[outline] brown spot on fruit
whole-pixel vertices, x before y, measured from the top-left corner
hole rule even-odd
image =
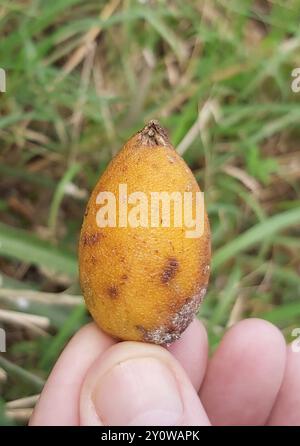
[[[118,288],[114,285],[112,286],[110,286],[107,291],[108,291],[108,293],[109,297],[113,299],[117,298],[118,294]]]
[[[179,264],[178,260],[175,258],[169,258],[163,271],[161,277],[161,282],[165,284],[166,283],[170,282],[175,276],[178,270]]]
[[[82,238],[82,242],[84,246],[92,246],[97,243],[100,240],[101,236],[101,235],[98,231],[97,233],[91,234],[83,234]]]
[[[167,158],[170,164],[174,164],[176,161],[176,159],[172,156],[168,155]]]
[[[91,255],[91,262],[94,266],[97,262],[97,258],[93,255]]]
[[[211,265],[207,264],[203,267],[203,273],[204,275],[208,275],[210,271],[210,266]]]
[[[123,274],[121,277],[122,280],[127,280],[128,279],[128,275],[127,274]]]
[[[193,186],[192,182],[188,182],[186,186],[185,191],[190,192],[188,191],[192,191],[193,187]]]

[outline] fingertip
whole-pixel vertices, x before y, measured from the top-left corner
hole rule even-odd
[[[182,335],[180,339],[172,344],[168,348],[169,352],[178,360],[186,372],[195,388],[198,391],[202,382],[206,370],[208,354],[208,341],[207,332],[202,322],[199,319],[195,318]]]
[[[80,390],[85,374],[94,361],[110,346],[116,342],[100,330],[93,322],[82,327],[71,339],[58,359],[45,385],[28,425],[42,425],[46,426],[55,425],[79,425],[79,398]]]
[[[162,347],[149,344],[134,342],[122,342],[109,348],[89,371],[83,384],[80,399],[80,425],[165,425],[178,425],[209,424],[208,420],[197,394],[182,367],[168,351]]]
[[[224,337],[209,364],[206,376],[200,392],[200,396],[204,406],[213,424],[220,425],[260,425],[265,423],[272,408],[281,384],[284,371],[286,352],[284,339],[277,327],[267,321],[252,318],[239,322],[228,331]]]
[[[299,379],[300,373],[300,351],[299,346],[293,344],[287,346],[286,365],[283,380],[275,403],[268,421],[268,425],[277,426],[281,425],[288,426],[300,426],[300,383]]]
[[[248,318],[240,321],[231,327],[225,335],[225,337],[229,334],[236,332],[243,333],[243,339],[250,339],[258,335],[263,336],[265,343],[272,339],[280,344],[281,344],[281,348],[285,350],[286,346],[284,338],[280,330],[275,325],[268,321],[263,319],[257,318]]]

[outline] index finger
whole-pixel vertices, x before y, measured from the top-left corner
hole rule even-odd
[[[97,328],[95,324],[91,323],[83,327],[71,340],[60,356],[47,381],[38,402],[30,419],[29,425],[49,426],[74,426],[79,425],[79,405],[80,389],[85,376],[88,370],[96,359],[109,347],[116,342]]]

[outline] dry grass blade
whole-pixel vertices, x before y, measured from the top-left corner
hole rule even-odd
[[[136,99],[131,105],[128,110],[128,114],[123,125],[125,127],[130,126],[137,120],[139,115],[141,115],[143,110],[144,104],[148,94],[151,87],[151,83],[154,72],[156,65],[156,60],[154,54],[148,49],[144,49],[142,53],[143,55],[143,59],[145,62],[143,69],[140,75],[139,89],[139,93],[136,98]]]
[[[243,170],[237,167],[228,165],[222,168],[223,172],[239,180],[243,184],[252,192],[257,196],[258,194],[259,196],[259,191],[261,188],[259,182],[250,175]]]
[[[56,80],[57,82],[62,80],[65,76],[71,73],[82,61],[86,56],[89,51],[91,46],[99,35],[103,29],[99,26],[93,26],[83,37],[81,47],[77,48],[64,65],[61,72],[60,76]],[[107,20],[115,11],[120,4],[120,0],[114,0],[105,5],[99,16],[99,18],[103,20]]]
[[[22,422],[27,422],[30,418],[33,411],[33,409],[31,408],[24,408],[20,409],[10,409],[5,411],[5,414],[7,418],[17,421]]]
[[[22,313],[15,311],[6,310],[0,309],[0,319],[9,319],[17,321],[19,319],[23,319],[41,328],[45,329],[49,328],[50,324],[50,322],[48,318],[47,317],[34,315],[35,314]]]
[[[2,288],[0,291],[0,300],[8,301],[12,301],[18,305],[22,306],[25,304],[26,306],[26,301],[35,302],[51,305],[76,306],[83,302],[82,296],[75,296],[66,294],[50,293],[46,293],[38,291],[26,290],[22,290],[6,289]]]
[[[39,392],[43,389],[45,382],[41,377],[27,370],[15,363],[8,360],[2,355],[0,355],[0,366],[4,369],[8,376],[12,376],[21,382],[31,386],[35,391]]]
[[[183,155],[186,151],[192,144],[194,142],[198,135],[200,135],[201,139],[205,139],[205,132],[209,125],[209,123],[212,117],[217,120],[220,114],[219,106],[216,100],[212,99],[208,99],[204,104],[198,115],[198,118],[186,134],[182,140],[177,147],[177,150],[180,155]]]
[[[289,178],[289,180],[298,180],[300,176],[300,163],[299,152],[293,152],[286,155],[280,156],[277,161],[279,163],[280,167],[280,173],[281,177],[285,178]]]
[[[48,318],[40,316],[8,310],[4,310],[0,309],[0,321],[7,323],[16,324],[23,327],[28,329],[34,334],[44,336],[48,336],[48,333],[44,329],[50,327],[50,322]]]
[[[7,379],[7,375],[6,371],[2,368],[0,366],[0,384],[3,383],[5,383]]]
[[[92,43],[90,46],[83,65],[81,80],[80,88],[80,92],[78,100],[75,106],[75,109],[71,117],[71,122],[73,127],[72,130],[72,140],[76,142],[78,139],[80,134],[83,117],[83,109],[86,102],[86,96],[88,87],[90,80],[93,67],[96,48],[96,44]]]
[[[36,394],[31,396],[17,399],[6,403],[6,409],[22,409],[27,408],[34,407],[39,398],[40,394]]]
[[[112,144],[116,139],[116,133],[114,125],[113,120],[112,114],[109,105],[104,101],[99,100],[100,106],[103,118],[103,121],[108,139]],[[100,59],[99,57],[95,57],[95,61],[93,71],[93,75],[95,87],[96,92],[100,100],[103,95],[105,91],[104,80],[103,72]]]
[[[242,319],[243,319],[243,315],[245,310],[246,303],[246,299],[244,295],[239,295],[236,300],[232,308],[227,324],[226,323],[227,328],[229,328],[235,324]]]

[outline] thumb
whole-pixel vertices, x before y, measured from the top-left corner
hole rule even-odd
[[[134,342],[121,342],[111,347],[97,360],[89,371],[82,386],[80,401],[80,425],[87,425],[130,426],[145,425],[169,426],[184,425],[210,425],[209,421],[196,392],[182,367],[167,350],[159,346]]]

